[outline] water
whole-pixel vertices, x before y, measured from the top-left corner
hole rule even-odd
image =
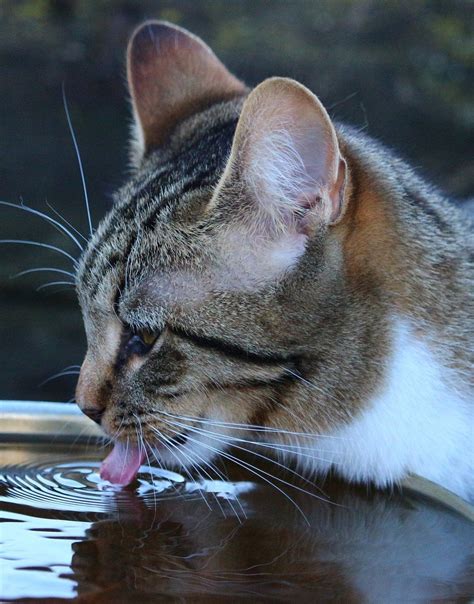
[[[151,602],[171,599],[204,602],[225,602],[243,599],[302,602],[397,602],[420,601],[467,602],[474,593],[472,570],[474,531],[470,521],[443,506],[413,495],[374,493],[332,482],[324,484],[324,501],[319,490],[304,483],[295,485],[310,491],[306,494],[289,486],[280,492],[237,467],[226,466],[230,481],[203,480],[194,482],[177,473],[143,466],[136,482],[127,489],[116,488],[99,479],[98,468],[105,453],[101,448],[83,446],[18,444],[1,447],[0,500],[2,523],[0,527],[0,598],[9,601],[61,601],[84,596],[86,602]]]

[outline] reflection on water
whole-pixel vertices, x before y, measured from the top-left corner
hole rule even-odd
[[[207,480],[191,483],[178,474],[144,466],[136,483],[127,489],[119,489],[101,481],[96,473],[103,451],[93,449],[18,445],[8,450],[8,465],[0,466],[1,538],[1,598],[8,600],[55,598],[54,602],[76,597],[87,602],[154,602],[165,598],[215,602],[243,599],[310,602],[467,602],[474,589],[472,574],[474,530],[469,521],[447,509],[417,497],[397,494],[373,493],[331,482],[323,486],[328,501],[321,500],[317,488],[309,495],[288,486],[282,493],[244,473],[242,469],[226,466],[229,482]]]

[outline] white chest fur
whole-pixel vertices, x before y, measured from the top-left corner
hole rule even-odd
[[[355,481],[371,481],[380,486],[396,483],[410,473],[415,473],[440,484],[466,499],[474,499],[474,403],[460,388],[457,392],[444,378],[446,372],[425,344],[414,337],[408,324],[400,321],[397,325],[394,349],[384,388],[371,402],[369,406],[348,425],[314,442],[316,460],[309,462],[307,457],[300,457],[300,463],[314,463],[314,470],[326,472],[332,465],[345,479]]]

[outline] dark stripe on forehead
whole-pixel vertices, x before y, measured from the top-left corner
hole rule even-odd
[[[141,211],[137,208],[136,213],[140,213],[139,225],[135,221],[135,217],[125,218],[117,222],[117,226],[107,239],[102,239],[99,245],[103,248],[107,243],[109,248],[108,257],[105,249],[97,249],[94,257],[90,259],[90,265],[85,267],[84,271],[93,269],[97,278],[88,280],[89,288],[93,289],[103,276],[105,271],[115,267],[121,259],[125,263],[135,243],[140,232],[144,234],[158,223],[164,210],[175,205],[177,198],[193,191],[200,191],[209,182],[215,178],[212,173],[207,181],[202,179],[198,184],[194,181],[188,183],[170,196],[157,200],[156,205],[149,204],[148,212]],[[120,238],[124,239],[119,243]]]
[[[214,173],[210,173],[208,179],[203,179],[198,183],[190,182],[177,193],[173,192],[172,196],[163,199],[158,211],[152,205],[146,214],[142,213],[139,224],[126,224],[121,228],[117,228],[112,237],[101,245],[108,244],[108,253],[103,249],[96,255],[95,263],[89,273],[88,286],[90,295],[95,295],[98,287],[107,272],[116,268],[120,262],[125,269],[126,262],[136,245],[140,245],[141,237],[145,237],[147,233],[154,230],[162,219],[162,215],[165,210],[176,204],[176,196],[180,197],[193,192],[202,193],[206,185],[214,184]],[[122,236],[122,241],[114,243],[114,238],[118,240]]]
[[[222,168],[229,151],[236,125],[236,119],[222,126],[209,130],[197,142],[184,148],[163,166],[159,166],[153,179],[147,178],[145,184],[140,188],[122,205],[118,205],[115,212],[114,223],[109,226],[113,228],[114,224],[123,224],[123,220],[127,220],[135,217],[138,211],[145,211],[151,206],[155,211],[159,210],[164,203],[171,200],[165,193],[170,188],[176,187],[182,182],[187,184],[193,180],[198,187],[201,179],[214,175],[215,182],[221,174],[218,168]],[[173,196],[177,197],[182,193],[179,189]]]
[[[105,260],[102,256],[104,246],[110,242],[114,248],[112,239],[119,239],[124,233],[128,234],[127,240],[136,239],[139,224],[135,224],[135,219],[140,217],[140,227],[142,223],[142,214],[147,210],[157,216],[164,206],[169,206],[185,193],[194,188],[200,188],[199,175],[195,173],[192,182],[188,177],[185,181],[176,171],[175,163],[170,163],[168,169],[160,169],[156,178],[160,186],[159,194],[149,197],[137,194],[123,204],[118,204],[109,215],[109,221],[100,239],[95,244],[88,254],[83,270],[84,273],[89,273],[97,261],[104,266]],[[171,195],[164,195],[163,192],[172,187]],[[123,250],[114,250],[114,254],[118,252],[125,258]]]
[[[108,216],[108,221],[101,236],[87,252],[81,272],[81,283],[94,290],[103,276],[103,271],[116,265],[120,256],[124,264],[137,237],[139,229],[144,227],[148,229],[154,227],[165,210],[171,208],[185,194],[217,183],[230,150],[237,121],[236,118],[226,123],[210,128],[198,139],[189,144],[164,164],[158,165],[150,172],[141,178],[146,182],[141,186],[136,182],[131,185],[135,190],[132,196],[113,207]],[[109,259],[103,255],[105,246],[112,250]],[[125,243],[118,241],[127,234]]]
[[[191,181],[182,187],[177,196],[176,194],[175,194],[163,200],[157,212],[154,207],[149,207],[147,214],[143,216],[140,226],[145,232],[152,229],[156,226],[164,212],[176,204],[176,198],[178,195],[181,199],[184,195],[194,192],[203,191],[208,187],[216,183],[215,170],[212,169],[206,173],[202,174],[198,183],[195,181]]]
[[[130,199],[129,206],[143,199],[161,198],[163,191],[167,186],[176,184],[176,177],[197,180],[208,174],[214,173],[216,181],[220,174],[215,173],[223,166],[223,162],[227,157],[231,144],[237,121],[232,119],[232,122],[208,130],[205,135],[189,147],[183,149],[168,162],[170,169],[161,174],[159,178],[151,179]]]

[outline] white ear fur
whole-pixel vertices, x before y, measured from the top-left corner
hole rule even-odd
[[[301,84],[285,78],[270,78],[255,88],[245,102],[236,132],[228,165],[216,190],[214,203],[218,204],[220,195],[226,190],[239,188],[244,191],[246,206],[241,209],[235,229],[247,244],[253,247],[256,241],[265,242],[267,251],[271,251],[271,265],[289,269],[304,252],[309,238],[320,224],[333,224],[339,221],[344,211],[344,194],[346,165],[340,153],[335,131],[327,112],[317,98]],[[264,252],[261,248],[259,254],[262,259]]]
[[[294,221],[296,227],[304,227],[299,220],[306,211],[311,211],[321,220],[330,223],[338,219],[341,208],[340,197],[344,185],[340,172],[345,170],[334,129],[326,111],[315,95],[299,83],[285,78],[272,78],[264,82],[251,93],[244,106],[235,139],[233,152],[239,153],[241,175],[249,190],[255,197],[260,209],[268,213],[277,227],[288,228],[287,220]]]

